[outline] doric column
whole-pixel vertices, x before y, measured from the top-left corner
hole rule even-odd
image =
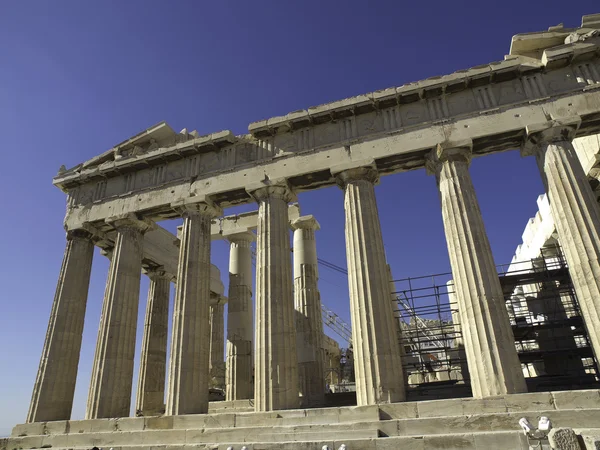
[[[228,305],[226,360],[226,401],[250,399],[253,395],[252,375],[253,371],[252,346],[253,336],[252,287],[252,279],[251,244],[255,239],[255,235],[250,232],[245,232],[227,236],[230,243]]]
[[[265,411],[295,408],[299,406],[297,357],[294,316],[292,277],[287,203],[291,200],[291,194],[286,186],[275,185],[261,188],[251,193],[259,204],[257,236],[256,280],[255,380],[255,411]]]
[[[302,397],[301,407],[324,405],[325,384],[322,317],[320,293],[318,287],[318,272],[315,233],[320,227],[318,223],[312,215],[300,217],[292,222],[292,228],[294,228],[293,247],[294,275],[294,299],[296,319],[296,336],[300,390]]]
[[[439,147],[428,158],[428,168],[436,177],[440,193],[443,221],[455,288],[473,395],[477,398],[524,392],[526,387],[516,349],[502,290],[473,185],[468,171],[471,155],[470,142],[462,145]]]
[[[210,360],[209,364],[210,378],[209,387],[213,387],[223,389],[225,376],[224,371],[224,364],[223,353],[225,344],[224,341],[224,303],[219,299],[210,306],[210,328],[211,332],[210,345]]]
[[[78,367],[92,262],[94,246],[88,233],[81,229],[67,232],[67,243],[55,295],[38,372],[34,387],[31,403],[27,419],[28,423],[70,419]]]
[[[600,209],[585,173],[572,145],[571,141],[580,123],[578,117],[571,120],[556,121],[539,126],[527,128],[529,139],[523,149],[525,155],[535,154],[546,189],[552,214],[564,255],[566,260],[593,351],[597,361],[600,360]]]
[[[210,325],[209,320],[210,290],[210,280],[211,220],[222,213],[219,209],[205,202],[186,206],[182,213],[184,219],[181,239],[173,320],[166,414],[172,415],[208,413],[208,406]]]
[[[93,367],[86,414],[86,419],[128,417],[130,412],[137,321],[143,249],[143,233],[150,227],[149,223],[130,217],[125,217],[112,220],[112,224],[117,230],[116,240],[112,255],[106,286]]]
[[[145,416],[162,414],[165,410],[165,395],[166,361],[168,330],[168,318],[171,275],[160,269],[146,272],[150,280],[145,318],[136,401],[136,413]]]
[[[357,397],[358,406],[403,401],[405,400],[405,387],[398,338],[389,288],[389,278],[374,187],[378,177],[377,170],[368,167],[342,171],[337,177],[338,183],[344,191],[345,230],[352,327],[352,334]]]

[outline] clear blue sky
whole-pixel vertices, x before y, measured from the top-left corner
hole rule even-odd
[[[3,168],[0,185],[2,219],[0,323],[0,437],[25,420],[65,244],[62,226],[66,196],[50,184],[60,165],[71,166],[88,159],[163,119],[178,131],[185,127],[203,134],[228,128],[238,134],[246,132],[248,123],[287,112],[502,59],[515,33],[544,30],[563,21],[566,26],[579,26],[582,15],[600,11],[598,1],[506,0],[501,2],[309,1],[211,1],[5,1],[0,6],[0,124]],[[435,180],[422,171],[384,177],[377,191],[387,253],[395,278],[449,271]],[[533,159],[521,159],[517,151],[473,161],[472,174],[497,263],[509,262],[527,221],[536,211],[535,199],[543,190]],[[299,195],[303,213],[315,215],[323,226],[317,237],[320,257],[345,267],[342,192],[333,188]],[[108,261],[96,252],[90,291],[74,413],[75,419],[83,416]],[[349,322],[346,279],[323,267],[321,287],[323,301]],[[227,278],[227,246],[223,243],[213,244],[213,261]],[[142,282],[141,296],[145,299],[147,283]]]

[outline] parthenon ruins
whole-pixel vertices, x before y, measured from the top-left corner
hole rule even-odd
[[[189,448],[322,449],[347,445],[347,449],[528,448],[536,437],[521,430],[519,418],[549,417],[555,427],[571,430],[590,445],[600,445],[600,207],[598,203],[600,112],[600,14],[584,16],[579,28],[552,27],[547,31],[516,35],[504,60],[251,123],[247,134],[237,136],[227,129],[204,136],[159,123],[72,169],[62,167],[52,183],[67,194],[65,252],[26,424],[16,425],[12,437],[0,442],[0,449],[25,448]],[[443,334],[461,331],[442,342],[435,336],[427,353],[415,350],[418,332],[430,333],[435,320],[404,321],[395,307],[418,308],[396,292],[399,281],[391,280],[374,188],[381,177],[424,168],[437,185],[452,274],[448,296],[453,318],[435,322]],[[547,263],[538,250],[551,244],[559,246],[567,278],[534,279],[535,266],[527,266],[527,282],[510,272],[499,277],[469,171],[472,158],[515,149],[536,160],[546,190],[547,212],[553,224],[533,253],[523,245],[516,254]],[[351,395],[334,391],[345,376],[325,355],[334,345],[323,333],[316,241],[323,223],[296,201],[298,193],[337,185],[343,191],[352,355]],[[110,262],[84,421],[71,419],[94,246],[100,247]],[[565,291],[557,297],[566,326],[556,333],[576,356],[568,373],[541,338],[548,335],[550,314],[537,292],[570,286],[574,313],[565,312]],[[228,279],[211,262],[211,241],[226,240],[230,246]],[[150,279],[142,344],[135,341],[142,274]],[[156,223],[173,217],[183,220],[177,236]],[[171,337],[167,334],[171,283],[176,284]],[[255,212],[226,215],[227,207],[255,203]],[[142,347],[137,389],[133,389],[135,347]],[[432,375],[443,354],[448,358],[443,375]],[[211,387],[225,395],[221,401],[211,401]],[[527,227],[541,229],[541,215]],[[539,356],[526,358],[533,344]],[[524,310],[535,312],[535,319],[526,319]],[[534,337],[523,337],[526,330],[535,328]]]

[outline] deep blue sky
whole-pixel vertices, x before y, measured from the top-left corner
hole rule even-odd
[[[246,132],[248,123],[307,107],[501,59],[509,50],[512,34],[543,30],[564,21],[566,26],[579,26],[582,15],[600,11],[597,1],[583,0],[573,3],[562,0],[482,2],[328,1],[209,1],[4,1],[0,6],[0,123],[3,166],[0,189],[2,212],[0,273],[2,289],[0,323],[0,437],[25,420],[65,243],[62,225],[66,196],[50,184],[61,163],[69,167],[92,157],[157,122],[165,120],[175,129],[196,129],[202,134],[229,128],[237,134]],[[396,278],[449,271],[449,265],[434,179],[420,171],[386,177],[376,188],[388,258]],[[517,151],[473,161],[472,174],[497,263],[509,262],[527,221],[536,211],[535,199],[543,190],[533,159],[521,159]],[[303,213],[315,215],[323,226],[317,237],[320,257],[345,267],[342,192],[333,188],[299,195]],[[74,419],[83,416],[108,261],[96,252],[88,305]],[[321,271],[322,300],[349,322],[346,279],[324,267]],[[227,246],[223,243],[213,244],[213,262],[221,268],[227,285]],[[144,279],[140,296],[145,299],[147,284]]]

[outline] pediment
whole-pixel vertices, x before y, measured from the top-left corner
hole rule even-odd
[[[59,169],[59,175],[63,175],[83,169],[88,169],[101,166],[106,163],[116,161],[121,159],[139,156],[158,149],[167,148],[182,142],[198,137],[197,130],[190,133],[185,129],[178,133],[173,130],[165,121],[163,121],[151,127],[116,145],[112,148],[93,158],[68,170],[64,166]]]

